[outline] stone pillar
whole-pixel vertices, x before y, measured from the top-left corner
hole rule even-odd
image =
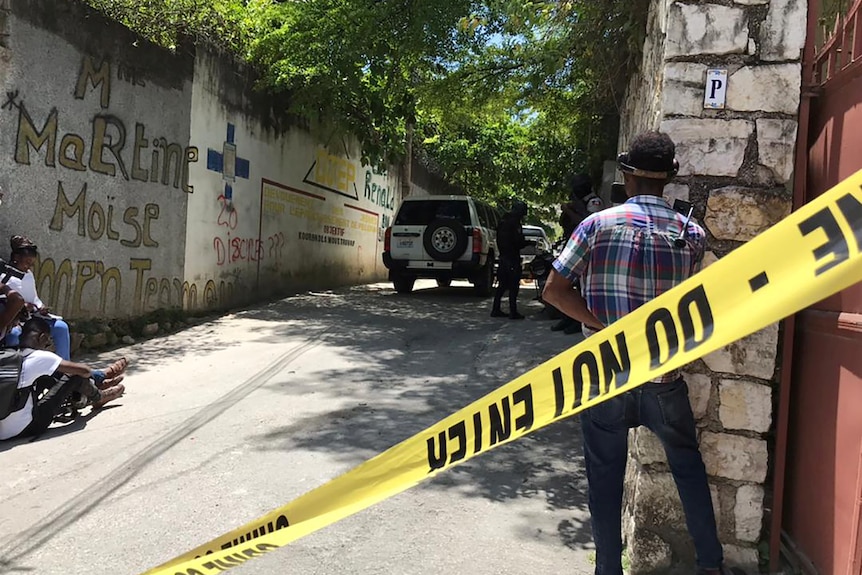
[[[681,167],[678,179],[666,188],[666,197],[690,200],[695,206],[694,217],[708,230],[710,247],[704,266],[713,262],[781,220],[790,213],[797,119],[801,87],[801,56],[805,38],[807,7],[805,0],[733,0],[720,3],[652,1],[642,67],[629,86],[619,148],[644,129],[660,129],[674,138]],[[726,561],[757,573],[759,543],[764,539],[764,509],[768,507],[766,483],[769,472],[774,399],[777,386],[776,366],[779,332],[777,324],[688,365],[686,372]],[[627,472],[624,529],[632,575],[667,572],[674,563],[694,563],[694,553],[662,447],[655,436],[643,427],[630,434],[630,458]],[[725,109],[703,109],[707,69],[721,68],[729,72]]]

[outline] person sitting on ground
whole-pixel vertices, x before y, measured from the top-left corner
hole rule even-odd
[[[46,349],[50,340],[50,324],[42,318],[32,318],[24,323],[20,337],[23,358],[18,386],[20,408],[0,421],[0,441],[21,436],[39,436],[48,428],[63,406],[73,393],[79,393],[84,404],[89,403],[95,410],[123,395],[125,388],[120,382],[128,362],[123,358],[105,370],[94,369],[86,365],[67,361]]]
[[[10,242],[11,250],[11,268],[24,274],[20,277],[16,274],[11,274],[7,280],[10,288],[19,292],[23,297],[27,307],[27,312],[44,318],[51,327],[51,335],[56,353],[66,361],[70,360],[71,352],[70,332],[67,323],[63,321],[61,317],[49,313],[49,310],[40,299],[37,294],[35,278],[32,271],[38,252],[37,246],[26,236],[16,235],[11,238]],[[17,347],[21,331],[20,327],[13,327],[6,336],[6,346],[11,347]]]

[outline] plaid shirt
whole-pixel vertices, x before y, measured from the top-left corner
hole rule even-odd
[[[628,199],[624,204],[598,212],[585,219],[575,230],[561,254],[553,264],[558,273],[573,281],[580,278],[582,294],[590,311],[605,325],[610,325],[632,311],[674,287],[699,271],[705,249],[706,236],[702,227],[690,219],[685,235],[686,248],[674,247],[674,240],[678,238],[686,217],[673,210],[665,199],[656,196],[640,195]],[[678,369],[652,381],[664,383],[676,380],[681,375]],[[584,325],[584,334],[589,337],[593,332]]]

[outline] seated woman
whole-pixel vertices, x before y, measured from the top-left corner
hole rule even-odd
[[[32,270],[38,252],[37,247],[28,237],[17,235],[12,237],[10,241],[11,251],[11,266],[24,274],[21,278],[11,275],[6,281],[9,288],[19,293],[23,297],[27,311],[43,318],[51,325],[51,336],[53,340],[56,353],[64,360],[69,361],[71,348],[69,326],[58,316],[49,314],[49,310],[38,297],[35,279]],[[5,339],[7,347],[18,347],[21,328],[16,326],[10,330]]]

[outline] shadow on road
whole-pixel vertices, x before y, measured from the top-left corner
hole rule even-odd
[[[276,369],[298,352],[284,350],[287,357],[276,361],[144,448],[118,468],[50,514],[40,524],[6,541],[0,555],[0,573],[28,569],[19,562],[88,512],[98,503],[90,494],[114,492],[188,434],[212,419],[214,407],[223,412],[254,388],[261,387],[291,396],[319,393],[334,396],[351,406],[297,420],[270,432],[248,438],[259,450],[312,450],[334,455],[352,467],[422,430],[575,343],[576,337],[550,332],[550,322],[540,321],[534,291],[524,287],[520,301],[528,319],[520,322],[489,318],[490,299],[476,297],[468,287],[421,289],[409,295],[398,295],[384,283],[329,292],[309,293],[233,314],[238,318],[272,323],[249,338],[284,346],[284,338],[313,339],[315,344],[339,349],[350,369],[321,369],[311,377],[292,376],[286,382]],[[564,511],[554,536],[573,550],[591,547],[579,427],[575,417],[557,423],[520,440],[481,455],[416,488],[453,492],[464,497],[481,498],[505,504],[519,499],[540,499],[549,510]],[[183,343],[177,334],[163,340],[152,340],[137,347],[135,360],[129,371],[151,369],[179,348],[211,351],[235,343],[218,338],[216,324],[227,318],[195,327],[193,341]],[[512,526],[528,537],[541,536],[525,517],[524,525]]]
[[[16,534],[8,539],[0,552],[0,574],[30,569],[19,564],[20,560],[41,547],[100,504],[102,495],[115,492],[125,485],[146,467],[185,438],[231,408],[255,388],[263,385],[275,374],[279,372],[297,358],[321,344],[319,334],[315,334],[304,343],[288,349],[272,362],[242,381],[215,401],[199,409],[181,424],[156,439],[103,478],[56,509],[46,518],[29,529]],[[49,432],[59,434],[63,431]]]
[[[401,296],[382,284],[300,296],[238,314],[242,317],[285,323],[275,328],[277,335],[296,337],[310,323],[325,330],[324,344],[342,349],[344,358],[353,366],[349,372],[337,369],[318,371],[313,378],[269,383],[268,387],[289,395],[325,393],[356,401],[353,406],[300,419],[271,432],[248,439],[261,450],[313,450],[335,455],[354,466],[419,432],[577,342],[581,338],[550,331],[551,322],[540,320],[538,303],[530,303],[535,290],[522,289],[521,308],[529,315],[526,321],[489,318],[491,299],[475,297],[469,287],[423,289]],[[504,503],[519,498],[543,498],[548,509],[572,511],[571,518],[559,523],[557,536],[566,545],[580,550],[591,545],[579,424],[575,416],[475,458],[436,477],[418,488],[456,491],[460,495]]]

